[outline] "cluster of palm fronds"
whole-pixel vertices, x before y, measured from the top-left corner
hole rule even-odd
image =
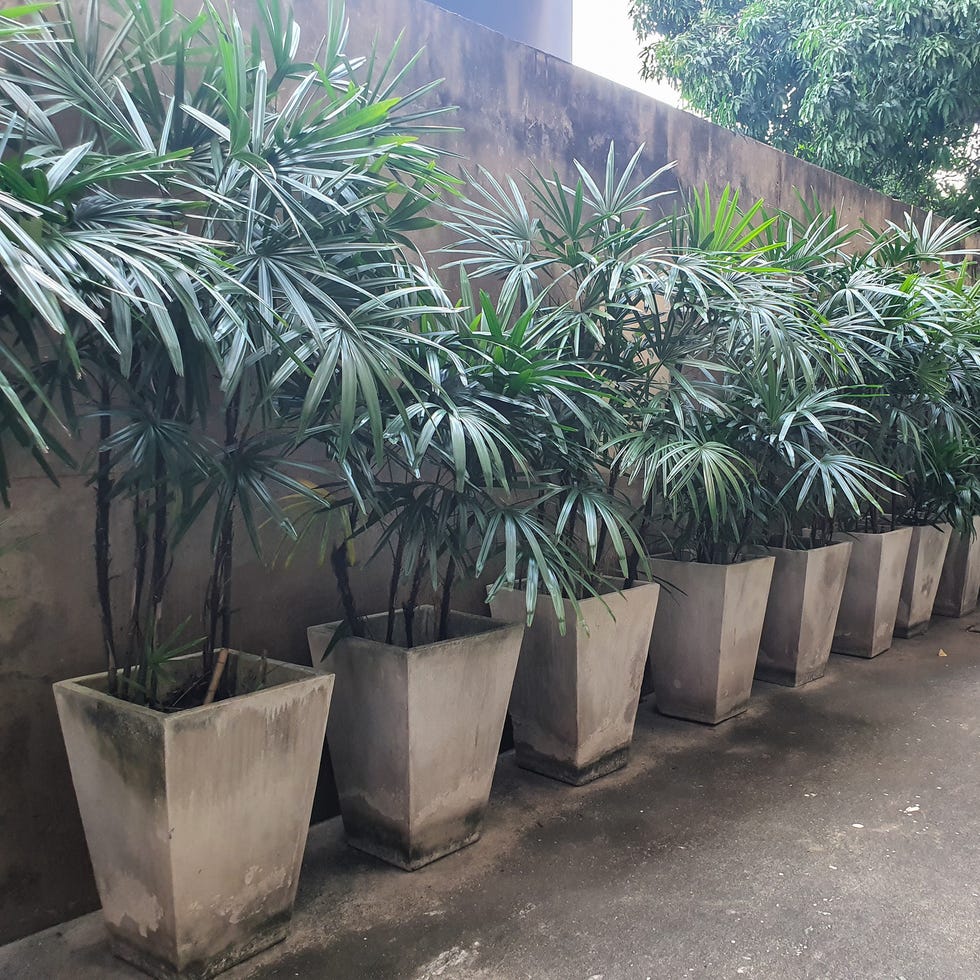
[[[407,628],[424,592],[437,598],[444,636],[455,582],[490,573],[493,589],[522,581],[531,615],[543,591],[557,608],[607,586],[610,565],[631,580],[662,533],[675,553],[730,561],[753,545],[888,515],[924,521],[977,512],[978,293],[957,265],[962,226],[891,228],[860,246],[828,213],[797,221],[704,194],[676,210],[663,199],[664,172],[642,176],[640,152],[620,172],[611,149],[605,174],[499,183],[482,172],[440,217],[457,239],[446,262],[461,282],[453,298],[412,248],[412,235],[432,223],[437,197],[457,198],[432,137],[445,131],[433,84],[410,88],[413,59],[348,57],[345,11],[332,4],[319,51],[302,51],[299,27],[278,0],[260,0],[248,25],[206,6],[198,17],[181,17],[170,0],[91,0],[78,20],[66,2],[6,9],[0,21],[0,492],[10,489],[4,451],[20,443],[52,474],[51,451],[71,462],[75,445],[92,445],[97,580],[111,690],[153,703],[159,666],[188,643],[160,626],[176,546],[202,519],[209,522],[213,563],[204,603],[204,674],[231,640],[232,568],[236,533],[258,550],[269,521],[291,538],[319,534],[352,630],[360,630],[362,610],[349,578],[354,540],[366,536],[390,568],[389,637],[400,602]],[[125,521],[131,589],[121,610],[113,594],[111,544]],[[492,297],[471,287],[470,278],[500,283]]]
[[[204,513],[210,519],[214,562],[206,597],[204,667],[212,668],[215,646],[229,643],[233,537],[241,528],[258,548],[262,523],[270,518],[292,531],[275,487],[306,493],[295,452],[314,434],[331,433],[340,458],[363,415],[379,437],[385,420],[379,391],[394,399],[417,365],[408,364],[404,335],[433,302],[426,286],[405,264],[406,235],[425,224],[420,212],[451,182],[427,142],[438,129],[438,110],[423,105],[431,85],[411,91],[392,58],[349,59],[344,8],[333,5],[320,52],[301,54],[299,28],[276,0],[256,4],[249,28],[207,6],[197,18],[183,18],[167,0],[92,0],[78,18],[73,3],[4,12],[0,95],[0,421],[5,449],[20,442],[47,468],[51,449],[64,456],[80,441],[96,446],[90,467],[96,491],[96,567],[111,688],[127,696],[153,698],[150,652],[164,643],[159,627],[174,548]],[[111,528],[128,516],[132,541],[129,606],[120,614],[110,586]],[[7,469],[0,455],[0,488],[8,492]]]
[[[450,224],[459,234],[456,262],[477,275],[499,277],[502,301],[522,303],[548,323],[564,354],[608,391],[611,410],[597,451],[611,450],[608,488],[641,503],[632,526],[646,548],[707,562],[731,562],[755,546],[823,544],[836,529],[949,520],[965,528],[980,504],[980,288],[971,282],[964,240],[973,230],[964,223],[928,219],[879,231],[841,228],[837,215],[801,201],[802,219],[764,213],[762,201],[743,211],[730,190],[714,201],[706,190],[673,210],[658,201],[663,172],[634,180],[639,154],[619,174],[611,149],[603,177],[580,168],[575,184],[537,174],[503,186],[485,173],[468,202],[454,208]],[[571,485],[579,478],[556,443],[551,463]],[[567,414],[561,424],[577,430],[576,440],[596,436]]]

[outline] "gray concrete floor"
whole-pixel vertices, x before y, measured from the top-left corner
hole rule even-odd
[[[292,978],[363,980],[613,980],[751,977],[769,980],[977,980],[980,976],[980,631],[980,615],[956,621],[937,620],[924,638],[902,642],[873,662],[834,656],[826,677],[798,691],[758,683],[749,712],[714,729],[659,717],[648,703],[641,704],[629,768],[579,790],[518,770],[509,754],[500,759],[484,835],[476,845],[409,875],[345,848],[338,820],[311,831],[291,939],[228,974],[229,980]],[[0,976],[6,980],[112,980],[139,976],[109,955],[98,916],[92,915],[0,949]]]

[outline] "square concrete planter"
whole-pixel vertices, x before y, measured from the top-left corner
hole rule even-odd
[[[871,659],[889,649],[892,643],[900,596],[913,529],[906,527],[882,533],[854,533],[842,535],[842,540],[852,541],[853,546],[832,648],[832,652]]]
[[[651,574],[674,588],[662,590],[651,640],[651,656],[657,710],[666,715],[715,725],[746,710],[750,697],[775,559],[763,557],[731,565],[716,565],[651,558]]]
[[[344,636],[333,642],[340,623],[309,627],[308,636],[313,664],[329,671],[336,674],[338,695],[326,730],[347,840],[352,846],[406,870],[414,870],[478,840],[487,805],[524,629],[523,624],[508,625],[480,616],[451,613],[449,639],[435,642],[437,613],[430,605],[417,609],[413,628],[419,645],[406,649],[403,616],[399,613],[392,646],[384,642],[387,614],[366,616],[367,638]]]
[[[976,608],[980,589],[980,516],[973,518],[974,532],[973,537],[958,531],[953,532],[945,560],[933,611],[936,615],[957,618],[968,614]]]
[[[566,633],[562,635],[550,597],[539,597],[532,625],[525,633],[510,703],[517,763],[520,767],[578,786],[626,766],[660,589],[656,584],[645,583],[624,591],[581,601],[579,621],[570,602],[565,602]],[[525,622],[525,592],[502,590],[489,602],[495,618],[512,622]]]
[[[177,713],[163,713],[107,695],[104,673],[54,684],[54,694],[104,916],[114,952],[157,978],[207,978],[285,938],[290,921],[306,839],[334,677],[295,666],[235,653],[239,676],[266,670],[266,686],[252,693]],[[174,661],[175,678],[186,677],[200,662],[200,654]]]
[[[791,686],[800,686],[823,676],[828,662],[852,547],[849,541],[809,550],[768,549],[775,562],[755,674],[761,680]]]
[[[913,527],[901,590],[894,633],[902,638],[923,634],[929,627],[946,555],[951,541],[952,527],[948,523],[934,526],[917,526]]]

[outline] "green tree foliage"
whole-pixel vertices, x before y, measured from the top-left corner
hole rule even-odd
[[[631,0],[630,9],[638,35],[644,40],[643,71],[649,78],[678,80],[689,106],[716,122],[907,201],[957,217],[977,218],[980,192],[980,0],[713,0]]]

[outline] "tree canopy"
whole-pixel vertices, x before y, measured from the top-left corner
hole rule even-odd
[[[977,219],[980,210],[980,0],[630,0],[630,10],[638,36],[644,41],[643,72],[648,78],[679,80],[683,97],[692,108],[716,122],[909,202],[958,217]]]

